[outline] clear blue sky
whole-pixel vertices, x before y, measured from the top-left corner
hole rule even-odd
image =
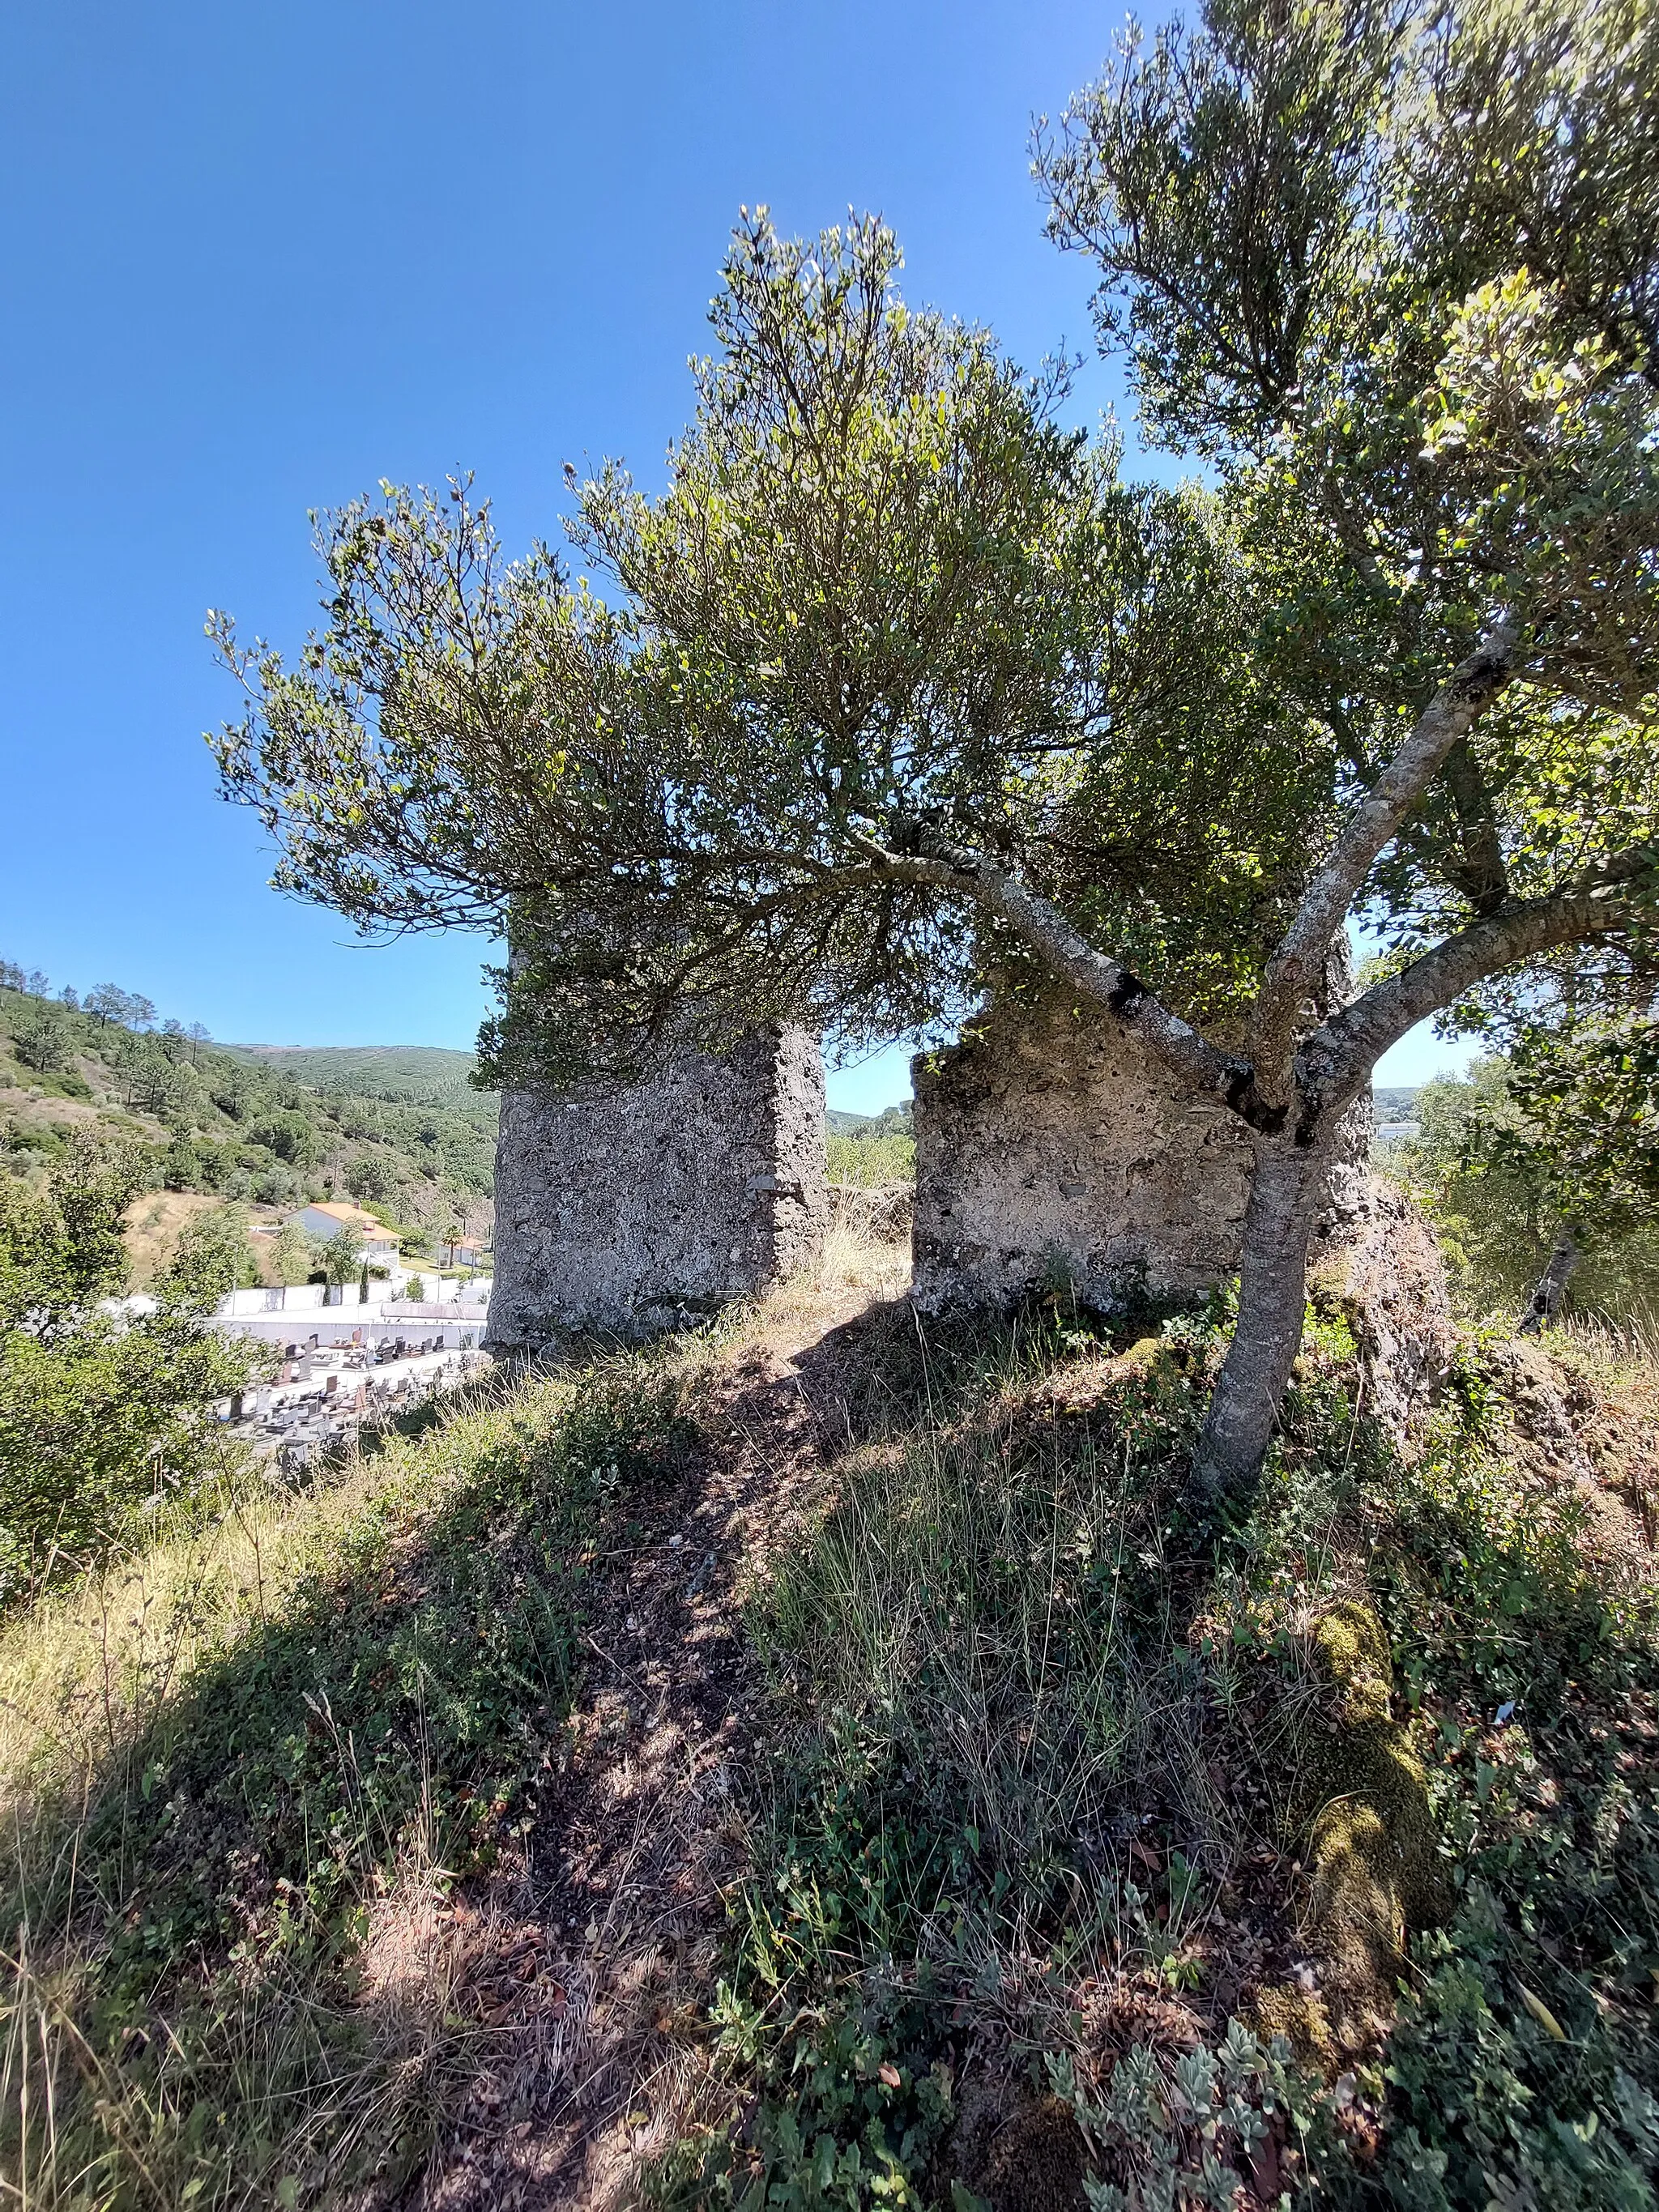
[[[910,295],[994,325],[1018,358],[1088,343],[1088,269],[1047,246],[1025,158],[1030,124],[1098,68],[1118,12],[1067,0],[797,0],[792,7],[660,0],[579,9],[557,0],[313,0],[137,8],[62,0],[8,10],[0,30],[0,395],[6,459],[0,561],[0,953],[80,987],[112,979],[229,1039],[470,1045],[484,1004],[478,940],[459,937],[363,949],[337,919],[270,893],[257,824],[216,800],[202,732],[234,708],[201,634],[208,605],[291,646],[313,617],[315,572],[305,513],[375,485],[474,469],[511,543],[557,531],[563,462],[621,453],[649,479],[687,410],[686,356],[703,344],[702,313],[737,207],[764,199],[787,228],[813,230],[854,204],[884,213],[906,244]],[[837,1103],[878,1108],[908,1087],[891,1054],[831,1080]],[[1092,361],[1077,397],[1090,416],[1122,394]]]

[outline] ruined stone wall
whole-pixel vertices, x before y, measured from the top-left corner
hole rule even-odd
[[[1140,1293],[1159,1299],[1200,1297],[1237,1269],[1253,1157],[1244,1130],[1220,1104],[1193,1100],[1138,1039],[1104,1016],[1076,1019],[1069,1007],[997,1006],[960,1045],[915,1063],[916,1165],[915,1298],[926,1312],[958,1305],[1006,1306],[1059,1275],[1069,1280],[1085,1303],[1109,1310]],[[1333,1213],[1353,1205],[1369,1122],[1358,1117],[1333,1183]]]
[[[524,1089],[503,1094],[495,1186],[495,1274],[485,1343],[497,1352],[537,1350],[569,1332],[599,1331],[639,1337],[764,1288],[814,1256],[827,1224],[823,1076],[817,1040],[793,1025],[757,1033],[726,1057],[672,1052],[646,1080],[621,1091]]]

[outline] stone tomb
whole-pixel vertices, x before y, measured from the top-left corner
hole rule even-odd
[[[817,1039],[799,1026],[773,1026],[747,1039],[729,1056],[671,1051],[645,1080],[622,1090],[525,1088],[502,1095],[495,1185],[496,1266],[485,1344],[498,1355],[535,1352],[574,1332],[647,1336],[769,1286],[816,1255],[827,1223],[823,1075]]]
[[[1247,1134],[1221,1104],[1191,1098],[1135,1036],[1103,1017],[1078,1018],[1067,1006],[1003,1005],[994,1007],[960,1044],[915,1062],[916,1164],[914,1297],[923,1312],[962,1306],[1008,1307],[1033,1290],[1068,1282],[1084,1303],[1107,1311],[1139,1296],[1173,1302],[1200,1297],[1237,1268],[1252,1159]],[[1329,1236],[1356,1203],[1367,1127],[1358,1120],[1334,1179]]]

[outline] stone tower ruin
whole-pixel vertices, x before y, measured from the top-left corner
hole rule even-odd
[[[1177,1301],[1200,1297],[1237,1269],[1253,1158],[1246,1133],[1221,1104],[1192,1098],[1133,1033],[1103,1017],[1077,1018],[1068,1004],[997,1005],[958,1045],[915,1062],[916,1171],[914,1298],[924,1312],[958,1306],[1008,1307],[1032,1290],[1064,1279],[1085,1304],[1109,1310],[1138,1297]],[[1334,1177],[1328,1235],[1357,1201],[1368,1126],[1359,1116]]]
[[[823,1076],[817,1038],[796,1025],[773,1025],[749,1037],[727,1056],[670,1050],[645,1079],[623,1089],[526,1087],[503,1094],[496,1170],[496,1269],[485,1343],[499,1355],[536,1352],[574,1332],[641,1337],[765,1288],[814,1257],[827,1224]]]

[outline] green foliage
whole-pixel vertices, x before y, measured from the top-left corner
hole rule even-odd
[[[317,1256],[329,1285],[337,1287],[355,1278],[358,1271],[361,1239],[358,1232],[348,1226],[343,1226],[318,1247]]]
[[[1261,644],[1273,666],[1330,729],[1352,785],[1367,786],[1430,689],[1500,610],[1525,631],[1525,683],[1454,748],[1369,889],[1401,947],[1571,880],[1594,852],[1641,851],[1650,836],[1656,617],[1651,548],[1659,532],[1651,301],[1659,227],[1651,177],[1659,40],[1638,0],[1520,8],[1492,0],[1445,11],[1214,0],[1196,19],[1125,33],[1115,64],[1037,149],[1056,238],[1097,261],[1102,342],[1127,355],[1146,413],[1164,442],[1215,459],[1270,601]]]
[[[32,1072],[44,1073],[60,1073],[69,1066],[69,1042],[62,1020],[45,1012],[18,1021],[13,1033],[13,1047],[21,1063]]]
[[[1617,2047],[1591,2010],[1568,2008],[1560,2036],[1547,2025],[1558,2015],[1539,1998],[1543,2020],[1524,2001],[1540,1982],[1553,1987],[1559,1978],[1543,1966],[1534,1932],[1510,1919],[1495,1897],[1476,1892],[1450,1926],[1419,1946],[1419,1984],[1406,1996],[1389,2046],[1387,2075],[1395,2126],[1385,2155],[1389,2203],[1416,2212],[1441,2212],[1486,2204],[1504,2186],[1516,2200],[1563,2212],[1638,2212],[1654,2203],[1650,2179],[1659,2160],[1659,2102],[1618,2063]]]
[[[1555,1029],[1538,1024],[1523,1031],[1507,1058],[1507,1110],[1480,1114],[1474,1133],[1475,1157],[1543,1188],[1554,1213],[1584,1243],[1617,1242],[1640,1226],[1659,1196],[1659,1027],[1647,1018],[1593,1017]]]
[[[88,1304],[121,1287],[126,1266],[122,1223],[125,1208],[139,1185],[140,1166],[132,1148],[106,1148],[83,1137],[70,1145],[41,1193],[26,1193],[0,1182],[0,1324],[8,1331],[26,1325],[46,1335],[73,1324]]]
[[[212,1401],[244,1385],[256,1360],[247,1346],[216,1335],[199,1318],[234,1262],[223,1230],[205,1227],[181,1249],[154,1313],[123,1316],[100,1311],[96,1302],[121,1285],[124,1271],[123,1216],[140,1173],[135,1153],[108,1152],[82,1137],[65,1152],[37,1191],[0,1179],[0,1603],[130,1539],[167,1495],[189,1494],[224,1474],[228,1462],[216,1432]]]
[[[1100,264],[1103,327],[1160,438],[1210,465],[1206,488],[1127,484],[1118,445],[1064,427],[1065,371],[1022,377],[986,333],[901,300],[897,241],[872,218],[793,241],[745,210],[726,258],[690,425],[654,496],[612,461],[583,487],[572,534],[608,605],[540,547],[510,564],[465,482],[357,502],[323,523],[326,618],[293,666],[216,614],[208,627],[248,704],[214,741],[226,796],[257,808],[282,853],[276,882],[370,928],[474,925],[509,938],[501,1012],[480,1035],[489,1080],[629,1074],[665,1032],[717,1049],[768,1018],[804,1021],[846,1042],[943,1030],[988,997],[1074,1002],[1079,1021],[1128,1021],[1194,1097],[1220,1098],[1256,1132],[1257,1170],[1299,1197],[1252,1210],[1241,1318],[1194,1479],[1215,1492],[1255,1480],[1292,1352],[1304,1252],[1299,1224],[1341,1116],[1383,1051],[1421,1019],[1564,946],[1639,947],[1659,899],[1659,201],[1632,183],[1659,110],[1659,37],[1641,0],[1398,8],[1377,0],[1207,0],[1195,21],[1125,30],[1116,63],[1038,153],[1058,237]],[[1380,933],[1393,967],[1340,1012],[1327,996],[1352,921]]]
[[[1571,1047],[1530,1058],[1516,1083],[1514,1062],[1492,1056],[1477,1062],[1467,1080],[1431,1082],[1418,1094],[1419,1133],[1396,1147],[1396,1166],[1440,1224],[1455,1285],[1465,1306],[1474,1314],[1516,1310],[1528,1299],[1562,1225],[1570,1225],[1586,1249],[1567,1289],[1567,1310],[1601,1313],[1620,1321],[1639,1318],[1659,1306],[1659,1242],[1646,1194],[1654,1171],[1648,1109],[1628,1070],[1617,1065],[1628,1050],[1620,1035],[1591,1026]]]
[[[398,1104],[444,1107],[469,1115],[480,1127],[494,1130],[499,1101],[472,1081],[477,1064],[471,1053],[441,1048],[352,1047],[307,1048],[227,1046],[225,1052],[321,1091]]]
[[[738,227],[714,310],[718,352],[697,369],[697,410],[661,499],[647,500],[614,465],[587,485],[577,537],[590,563],[616,576],[622,607],[605,609],[541,550],[511,566],[460,483],[449,496],[396,489],[327,519],[321,549],[334,582],[328,621],[293,668],[214,621],[222,652],[251,693],[246,718],[216,740],[227,793],[259,806],[284,837],[283,880],[363,921],[510,923],[515,954],[506,1017],[485,1038],[491,1070],[519,1054],[623,1065],[665,1007],[711,1042],[770,1014],[792,1014],[854,1037],[952,1010],[1009,950],[992,924],[872,866],[869,844],[885,837],[914,854],[921,822],[993,848],[1086,918],[1117,927],[1149,971],[1218,1005],[1251,973],[1308,832],[1304,769],[1324,788],[1324,740],[1253,688],[1226,616],[1247,583],[1236,544],[1206,499],[1121,483],[1114,438],[1092,447],[1059,423],[1063,376],[1021,377],[986,334],[902,302],[896,241],[874,221],[790,242],[757,213]]]
[[[726,2051],[751,2066],[762,2094],[744,2153],[722,2138],[678,2145],[653,2179],[648,2201],[679,2212],[720,2207],[750,2212],[776,2206],[792,2212],[860,2212],[874,2204],[918,2212],[933,2200],[921,2185],[956,2117],[951,2067],[940,2054],[932,2005],[878,1991],[860,2008],[833,1998],[814,2019],[795,2023],[782,2035],[769,2033],[763,2009],[723,1988],[715,2014]],[[963,2191],[954,2201],[966,2210],[976,2201]]]
[[[1250,2167],[1273,2127],[1328,2157],[1334,2150],[1334,2133],[1318,2081],[1300,2075],[1287,2040],[1274,2037],[1266,2047],[1243,2024],[1233,2019],[1213,2047],[1200,2043],[1166,2069],[1151,2046],[1138,2043],[1117,2060],[1104,2087],[1097,2091],[1066,2051],[1046,2053],[1045,2064],[1055,2093],[1070,2107],[1096,2160],[1125,2175],[1128,2186],[1091,2174],[1083,2185],[1091,2212],[1132,2212],[1139,2206],[1183,2203],[1211,2212],[1233,2212],[1242,2172]]]
[[[1650,2206],[1659,2130],[1659,2052],[1650,2024],[1654,1971],[1659,1965],[1659,1802],[1653,1747],[1659,1739],[1659,1615],[1650,1594],[1588,1557],[1571,1494],[1525,1479],[1505,1453],[1491,1382],[1476,1425],[1449,1432],[1420,1468],[1400,1477],[1375,1577],[1404,1675],[1458,1905],[1448,1926],[1424,1936],[1385,2060],[1390,2120],[1381,2176],[1388,2202],[1425,2212],[1502,2202],[1609,2212]]]
[[[273,1263],[277,1279],[284,1284],[294,1284],[304,1280],[310,1261],[310,1249],[308,1241],[296,1219],[290,1218],[282,1224],[273,1245]]]
[[[324,1141],[312,1120],[302,1111],[291,1109],[269,1112],[264,1118],[251,1125],[248,1133],[250,1142],[266,1150],[285,1164],[302,1169],[318,1164],[324,1156]]]
[[[398,1192],[398,1180],[390,1163],[374,1155],[367,1155],[352,1163],[346,1171],[345,1182],[349,1194],[360,1201],[370,1200],[381,1202],[395,1200]]]
[[[228,1204],[193,1214],[181,1230],[172,1262],[163,1284],[164,1294],[180,1300],[194,1310],[209,1311],[229,1291],[257,1285],[259,1274],[248,1242],[248,1217],[244,1207]]]
[[[778,1735],[761,1874],[733,1902],[730,1972],[714,2011],[723,2059],[755,2103],[741,2141],[718,2135],[684,2147],[660,2179],[670,2204],[972,2205],[973,2190],[940,2179],[974,2023],[996,2007],[1017,1960],[1039,1957],[1057,1990],[1104,1951],[1179,1989],[1210,1884],[1182,1858],[1157,1899],[1135,1884],[1112,1841],[1125,1803],[1189,1836],[1207,1794],[1200,1679],[1170,1576],[1182,1539],[1176,1495],[1215,1342],[1211,1322],[1186,1319],[1146,1341],[1093,1419],[1030,1419],[1028,1400],[1068,1346],[1048,1326],[992,1342],[933,1343],[915,1368],[887,1376],[877,1440],[842,1468],[835,1507],[776,1569],[750,1611],[750,1631],[775,1688]],[[1026,2031],[1038,2039],[1057,2031],[1053,2013]],[[1071,1350],[1104,1349],[1073,1333]]]
[[[915,1147],[914,1138],[903,1131],[887,1132],[875,1123],[867,1133],[843,1134],[831,1131],[827,1137],[828,1174],[830,1183],[869,1188],[896,1182],[915,1182]]]
[[[931,1345],[923,1374],[885,1377],[884,1429],[839,1474],[835,1504],[754,1600],[750,1626],[775,1686],[777,1739],[758,1877],[737,1893],[714,2026],[745,2124],[683,2144],[658,2179],[665,2203],[969,2204],[950,2134],[975,2039],[1012,2032],[1075,2121],[1090,2204],[1231,2204],[1241,2178],[1359,2211],[1486,2212],[1492,2203],[1639,2212],[1651,2204],[1659,2051],[1650,2030],[1651,1974],[1659,1965],[1659,1613],[1650,1592],[1591,1552],[1572,1493],[1531,1475],[1511,1425],[1526,1418],[1504,1362],[1471,1352],[1427,1451],[1407,1469],[1355,1408],[1353,1339],[1333,1317],[1311,1318],[1302,1368],[1264,1487],[1247,1517],[1196,1548],[1170,1506],[1215,1337],[1211,1322],[1176,1322],[1083,1393],[1086,1416],[1034,1413],[1078,1356],[1088,1377],[1102,1348],[1060,1329],[997,1348]],[[1357,1571],[1388,1627],[1400,1717],[1425,1771],[1451,1912],[1419,1935],[1382,2057],[1326,2086],[1241,2026],[1216,2017],[1179,2064],[1145,2045],[1092,2047],[1069,1993],[1094,1974],[1204,2008],[1216,1895],[1234,1899],[1265,1843],[1285,1869],[1333,1788],[1312,1627],[1351,1597]],[[1034,1961],[1049,1996],[1024,2014]],[[1139,1869],[1161,1856],[1167,1872],[1151,1895]],[[1124,1832],[1154,1846],[1124,1863]]]

